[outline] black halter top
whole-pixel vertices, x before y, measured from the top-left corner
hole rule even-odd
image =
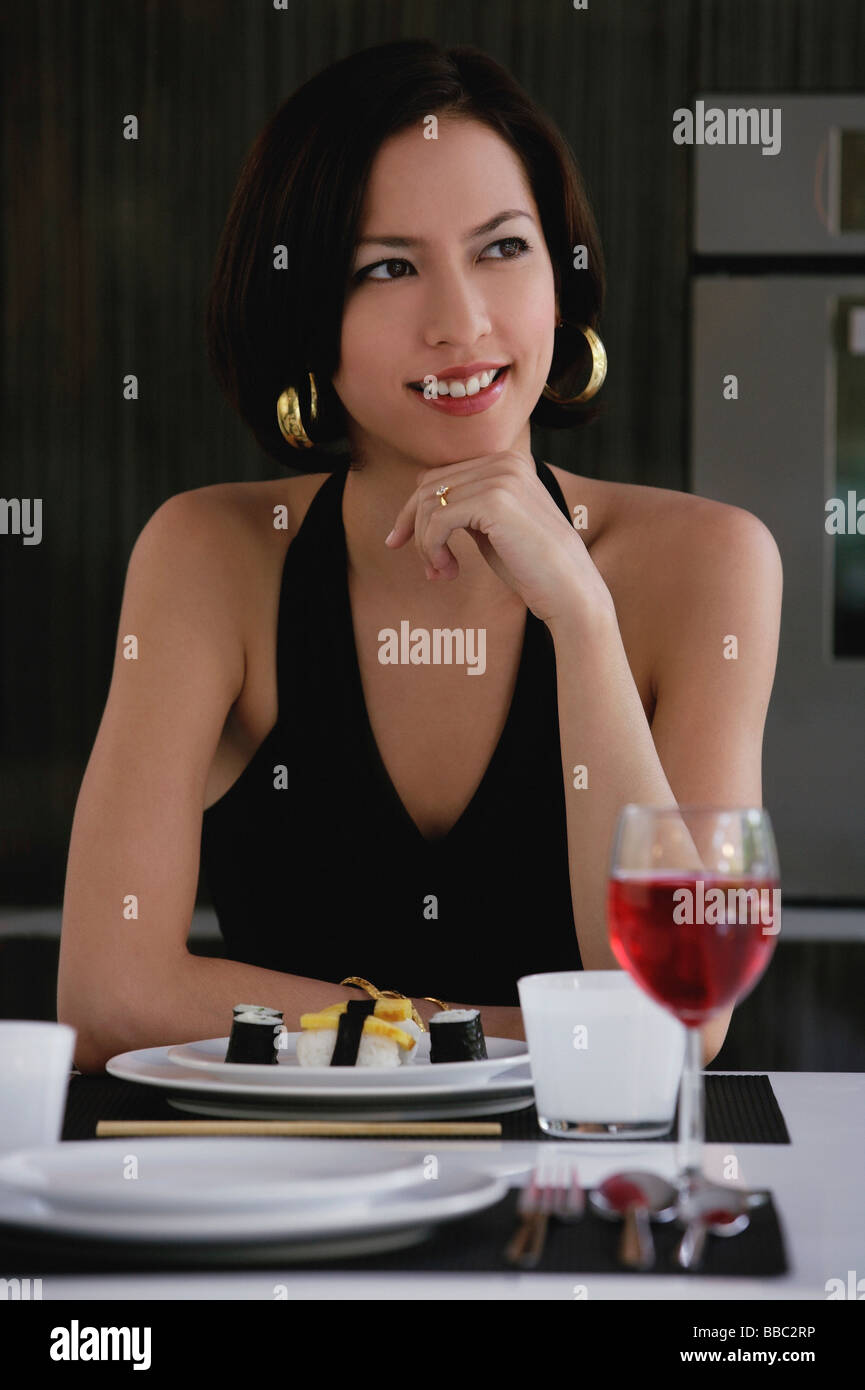
[[[342,500],[346,472],[333,472],[317,491],[286,554],[281,582],[277,642],[278,720],[226,794],[202,813],[201,869],[231,960],[333,982],[357,973],[381,988],[471,1005],[518,1005],[517,979],[524,974],[582,968],[571,901],[554,648],[547,626],[527,609],[523,648],[510,710],[501,736],[473,798],[446,835],[427,840],[404,807],[380,757],[368,718],[356,652],[349,596]],[[539,462],[537,474],[566,516],[568,506],[549,467]]]

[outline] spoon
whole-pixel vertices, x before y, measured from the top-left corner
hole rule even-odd
[[[750,1220],[747,1209],[755,1203],[749,1201],[749,1193],[714,1187],[698,1194],[692,1204],[685,1231],[676,1250],[676,1261],[682,1269],[697,1268],[701,1262],[707,1233],[724,1237],[736,1235],[746,1229]]]
[[[674,1186],[656,1174],[644,1171],[631,1171],[610,1176],[589,1193],[589,1199],[596,1213],[610,1220],[625,1220],[618,1254],[619,1262],[626,1267],[644,1270],[652,1268],[655,1261],[655,1251],[649,1221],[650,1217],[663,1222],[671,1220],[676,1216],[678,1195]]]

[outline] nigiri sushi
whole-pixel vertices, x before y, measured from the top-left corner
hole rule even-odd
[[[370,999],[344,1001],[316,1012],[302,1015],[300,1020],[301,1030],[296,1042],[296,1054],[300,1066],[334,1066],[395,1067],[413,1060],[416,1050],[418,1029],[410,1017],[411,1006],[409,1000]]]

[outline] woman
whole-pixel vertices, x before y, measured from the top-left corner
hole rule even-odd
[[[130,558],[112,689],[77,805],[70,847],[57,1016],[79,1028],[78,1066],[91,1071],[122,1049],[224,1034],[238,999],[281,1007],[291,1028],[301,1013],[364,992],[339,982],[352,974],[410,995],[425,1018],[442,1001],[480,1006],[487,1034],[523,1037],[516,979],[535,970],[617,968],[606,935],[605,894],[611,831],[624,802],[761,805],[761,739],[777,653],[781,584],[779,553],[768,530],[748,512],[668,490],[602,483],[533,460],[529,423],[585,424],[604,368],[597,325],[604,285],[601,249],[578,173],[563,141],[509,76],[484,54],[412,40],[361,52],[320,73],[283,105],[258,138],[241,172],[217,258],[207,319],[210,358],[226,394],[272,458],[306,472],[286,480],[206,487],[168,499],[144,527]],[[231,960],[198,958],[186,952],[200,853]],[[703,1028],[706,1061],[719,1051],[730,1013]],[[739,660],[724,659],[729,634],[739,641]]]

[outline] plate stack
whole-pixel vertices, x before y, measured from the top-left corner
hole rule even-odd
[[[440,1222],[471,1214],[499,1201],[507,1189],[507,1179],[462,1167],[427,1182],[423,1156],[369,1146],[296,1143],[277,1138],[185,1138],[67,1142],[8,1154],[0,1160],[0,1224],[19,1232],[133,1246],[133,1253],[158,1244],[161,1250],[222,1249],[227,1245],[276,1244],[285,1258],[326,1258],[403,1248],[422,1240]]]
[[[346,1119],[389,1121],[484,1117],[526,1108],[534,1101],[527,1047],[523,1041],[486,1038],[487,1060],[431,1064],[428,1034],[417,1043],[417,1056],[411,1063],[395,1067],[301,1067],[296,1056],[297,1033],[282,1034],[275,1065],[225,1063],[228,1038],[218,1038],[182,1045],[150,1048],[121,1054],[108,1061],[107,1072],[121,1079],[162,1089],[172,1107],[191,1113],[224,1118],[300,1119]]]

